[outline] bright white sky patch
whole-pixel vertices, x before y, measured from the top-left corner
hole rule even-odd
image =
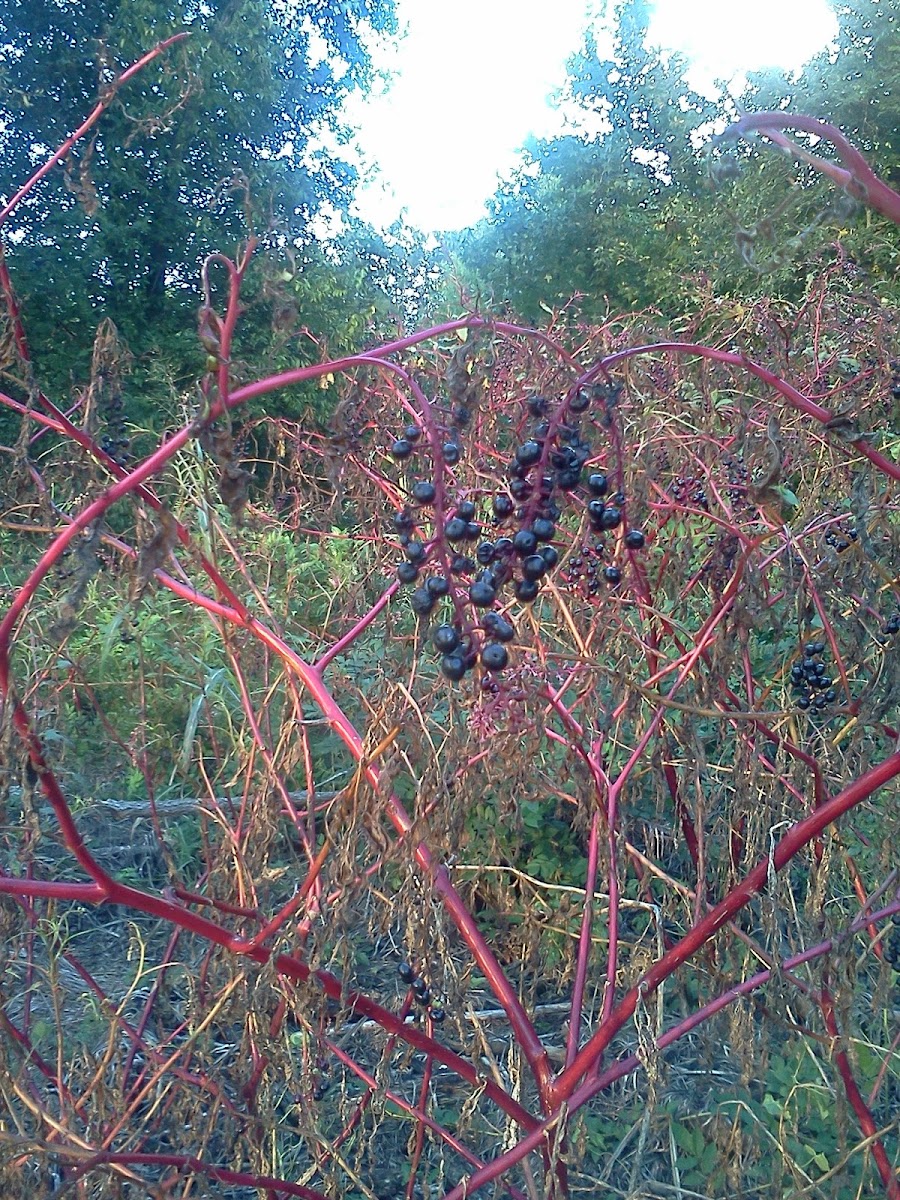
[[[385,66],[401,73],[385,96],[371,97],[348,114],[360,127],[363,152],[380,166],[387,186],[367,187],[360,196],[360,211],[378,225],[393,220],[404,207],[410,223],[426,230],[462,228],[483,216],[485,200],[495,191],[499,176],[514,166],[518,148],[529,133],[550,134],[559,126],[559,117],[547,103],[546,95],[565,81],[565,61],[578,47],[588,18],[589,0],[553,0],[549,6],[524,0],[398,0],[401,29],[408,22],[409,32]]]
[[[359,140],[367,162],[379,165],[380,177],[360,189],[357,208],[364,218],[383,228],[404,212],[409,223],[425,231],[459,229],[483,217],[485,202],[516,162],[518,149],[529,135],[552,136],[563,127],[563,116],[546,98],[564,82],[566,59],[580,48],[585,27],[607,6],[600,0],[461,0],[398,0],[398,18],[409,32],[377,66],[399,72],[386,93],[356,102],[346,115],[359,129]],[[659,0],[650,33],[653,43],[690,55],[698,64],[694,87],[768,65],[796,69],[835,36],[836,21],[826,0],[752,0],[748,3],[729,3],[725,0]]]
[[[779,68],[788,72],[797,70],[836,37],[839,24],[828,0],[754,0],[729,3],[725,0],[657,0],[648,33],[648,42],[666,49],[679,51],[693,61],[687,78],[694,87],[709,94],[715,93],[714,83],[730,83],[732,94],[738,94],[744,87],[744,72],[768,68]]]

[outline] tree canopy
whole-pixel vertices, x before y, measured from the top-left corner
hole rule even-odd
[[[103,118],[53,175],[15,211],[6,255],[25,309],[37,361],[61,388],[90,352],[90,333],[103,315],[113,318],[135,354],[152,353],[163,341],[176,359],[187,306],[196,305],[198,264],[212,249],[230,250],[252,231],[276,250],[311,256],[325,266],[309,226],[317,213],[347,212],[356,170],[341,154],[340,106],[348,92],[371,79],[371,38],[394,29],[393,0],[357,0],[339,5],[321,0],[299,6],[262,0],[175,0],[45,3],[41,0],[13,0],[0,8],[0,136],[7,195],[79,124],[122,69],[162,39],[184,30],[190,34],[118,91]],[[334,255],[330,273],[340,273]]]
[[[469,287],[494,302],[506,302],[530,321],[577,296],[579,312],[588,319],[601,319],[606,313],[652,307],[674,315],[696,306],[700,294],[790,293],[803,283],[795,268],[798,257],[822,251],[842,229],[848,251],[869,263],[880,253],[879,272],[894,272],[896,231],[887,227],[876,252],[869,237],[853,240],[852,229],[859,216],[850,199],[767,148],[733,147],[710,155],[697,148],[738,111],[727,95],[715,101],[699,95],[684,81],[685,63],[646,46],[648,6],[644,0],[627,0],[620,7],[613,55],[605,60],[589,32],[581,52],[570,61],[567,97],[587,118],[590,136],[571,133],[527,144],[522,167],[495,194],[491,216],[452,240],[451,250]],[[787,108],[836,120],[855,142],[873,153],[876,169],[890,175],[897,116],[892,84],[896,59],[896,2],[839,5],[839,44],[823,53],[796,78],[774,71],[754,75],[742,102],[750,109]]]

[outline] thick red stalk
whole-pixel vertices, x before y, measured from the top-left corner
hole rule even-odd
[[[573,1063],[556,1078],[552,1094],[557,1103],[570,1097],[581,1078],[596,1065],[600,1055],[618,1031],[633,1016],[639,998],[646,999],[680,966],[690,958],[756,895],[764,891],[771,871],[777,872],[829,825],[900,774],[900,752],[897,752],[856,780],[793,827],[774,847],[770,857],[761,861],[728,896],[713,908],[668,952],[647,971],[637,986],[631,988],[611,1016],[584,1046]]]

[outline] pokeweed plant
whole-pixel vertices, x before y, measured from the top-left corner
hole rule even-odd
[[[4,766],[2,1076],[6,1111],[0,1123],[5,1194],[349,1196],[651,1194],[813,1194],[825,1186],[898,1198],[896,973],[900,952],[897,837],[897,488],[889,314],[857,298],[839,256],[791,313],[762,304],[739,332],[713,310],[701,314],[708,342],[646,336],[649,317],[617,317],[600,327],[535,330],[475,313],[343,358],[236,385],[230,369],[252,239],[233,260],[217,253],[204,263],[198,337],[206,361],[195,412],[143,459],[130,459],[113,329],[102,326],[80,412],[63,413],[31,378],[27,340],[5,266],[0,278],[26,399],[0,398],[23,422],[10,462],[11,525],[45,545],[16,586],[0,625]],[[316,378],[341,395],[327,432],[272,418],[234,427],[241,405]],[[896,221],[898,197],[825,125],[850,174],[831,176]],[[105,104],[166,42],[120,76],[79,131],[0,210],[1,222],[100,116]],[[117,769],[130,796],[84,796],[92,758],[67,735],[76,712],[112,791]],[[775,140],[807,119],[765,113],[756,124]],[[108,700],[103,666],[112,655],[131,688]],[[171,692],[172,740],[147,714]],[[148,850],[138,867],[121,857],[140,843]]]

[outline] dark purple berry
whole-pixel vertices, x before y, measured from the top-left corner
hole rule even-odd
[[[599,521],[600,528],[607,530],[611,530],[620,524],[622,519],[622,515],[621,511],[618,507],[611,505],[607,505]]]
[[[541,455],[541,447],[539,443],[530,439],[517,448],[515,455],[516,460],[519,465],[525,467],[531,466],[538,461]]]
[[[460,636],[458,632],[452,625],[446,624],[442,624],[435,629],[432,635],[432,643],[436,649],[442,653],[448,654],[457,649],[460,643]]]
[[[591,402],[590,394],[587,389],[580,389],[576,394],[569,399],[568,406],[571,412],[580,414],[586,411]]]
[[[514,548],[512,539],[505,537],[501,537],[494,542],[494,546],[495,556],[499,558],[504,557],[512,553]]]
[[[532,416],[539,417],[544,416],[548,410],[548,403],[546,399],[540,396],[533,396],[528,398],[527,404],[529,412]]]
[[[493,562],[495,558],[495,548],[492,542],[483,542],[477,547],[476,554],[477,561],[481,564],[486,566]]]
[[[482,535],[482,527],[478,522],[468,521],[466,528],[465,539],[473,541],[477,540]]]
[[[496,516],[501,519],[508,517],[513,512],[514,504],[510,497],[504,494],[497,494],[493,500],[493,511]]]
[[[466,521],[459,516],[455,516],[448,521],[445,527],[445,534],[449,541],[457,541],[465,538],[468,525]]]
[[[485,614],[481,622],[482,627],[491,637],[500,642],[507,642],[512,641],[515,635],[515,628],[509,621],[500,614],[492,611]]]
[[[591,493],[596,496],[601,497],[606,494],[608,483],[606,475],[602,473],[594,473],[589,476],[588,481],[588,487]]]
[[[537,538],[531,530],[527,529],[522,529],[517,532],[513,539],[513,547],[516,553],[523,557],[534,553],[537,547]]]
[[[466,669],[464,658],[458,653],[443,656],[440,666],[441,671],[448,679],[456,681],[462,679],[465,673]]]
[[[401,962],[398,967],[398,973],[402,981],[410,984],[415,978],[415,973],[409,962]]]
[[[397,567],[396,572],[396,576],[399,582],[403,584],[410,584],[418,577],[418,568],[413,562],[401,562]]]
[[[632,550],[640,550],[645,544],[645,537],[642,531],[634,529],[627,531],[624,539],[624,543],[627,549]]]
[[[603,575],[606,582],[613,585],[619,583],[622,577],[621,572],[617,567],[611,565],[604,568]]]
[[[445,1019],[446,1014],[444,1009],[440,1006],[436,1006],[431,1009],[430,1014],[432,1021],[438,1024],[442,1023]]]
[[[516,581],[514,588],[516,598],[523,603],[531,603],[537,596],[539,592],[539,586],[538,582],[526,579]]]
[[[472,572],[475,567],[474,560],[467,556],[461,555],[455,555],[451,561],[451,572],[454,574],[466,574]]]
[[[392,520],[394,528],[400,533],[410,533],[414,527],[414,520],[408,512],[404,511],[395,514]]]
[[[547,563],[541,554],[535,554],[527,556],[523,559],[521,565],[524,579],[537,580],[543,577],[547,570]]]
[[[552,521],[545,517],[536,517],[532,524],[532,531],[538,542],[549,542],[553,537],[555,533],[555,527]]]
[[[395,441],[391,448],[391,454],[394,459],[399,460],[403,460],[407,458],[411,455],[413,447],[411,442],[405,438],[400,438]]]
[[[498,642],[486,643],[481,652],[481,661],[485,669],[494,672],[502,671],[508,664],[509,656],[505,646]]]
[[[421,428],[417,425],[411,424],[406,427],[404,431],[404,438],[411,443],[415,443],[420,439],[422,432]]]
[[[496,598],[496,591],[492,583],[483,579],[479,579],[472,583],[469,590],[469,596],[473,604],[479,607],[490,607],[494,602]]]
[[[411,605],[415,613],[421,616],[428,615],[434,607],[435,603],[435,598],[425,587],[419,587],[412,593],[411,600]]]
[[[460,502],[457,506],[456,511],[456,515],[468,523],[475,517],[476,511],[476,505],[471,501],[466,500]]]
[[[532,490],[531,486],[527,481],[520,479],[513,479],[510,484],[510,492],[514,499],[520,501],[528,498]]]
[[[434,484],[426,480],[415,482],[412,491],[412,496],[417,503],[424,505],[429,505],[434,502],[436,495],[436,489]]]
[[[449,466],[454,466],[459,462],[461,455],[461,451],[458,444],[453,442],[446,442],[442,447],[442,454],[445,464]]]
[[[425,587],[429,594],[436,598],[440,598],[447,595],[449,591],[449,584],[446,578],[441,575],[429,577],[425,582]]]
[[[405,552],[408,560],[413,563],[420,563],[424,560],[426,552],[422,543],[416,540],[412,540],[406,545]]]

